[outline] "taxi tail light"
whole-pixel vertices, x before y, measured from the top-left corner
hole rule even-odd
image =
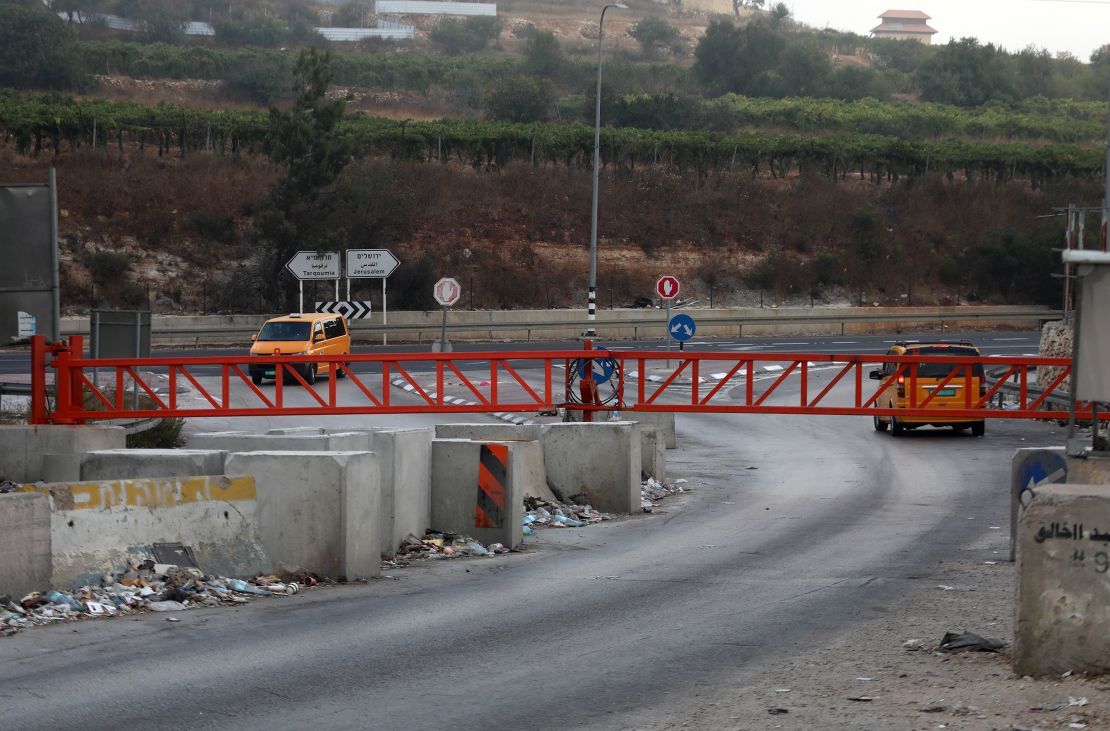
[[[905,397],[905,375],[900,375],[897,380],[897,393],[898,397]]]

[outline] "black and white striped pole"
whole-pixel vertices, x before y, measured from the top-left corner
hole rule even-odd
[[[590,250],[587,321],[589,325],[583,337],[597,337],[594,325],[596,319],[597,259],[598,199],[601,101],[602,56],[603,24],[606,11],[610,8],[628,9],[623,3],[610,3],[603,7],[599,22],[598,55],[595,118],[595,131],[593,155]]]

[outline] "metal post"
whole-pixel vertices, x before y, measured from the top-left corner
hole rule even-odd
[[[1072,367],[1069,382],[1069,414],[1066,441],[1066,453],[1071,456],[1080,456],[1084,453],[1081,446],[1077,453],[1073,454],[1072,442],[1075,435],[1077,403],[1077,366],[1080,353],[1080,340],[1079,336],[1082,312],[1080,301],[1082,282],[1082,277],[1077,277],[1074,281],[1074,294],[1076,305],[1073,318],[1072,341],[1072,353],[1071,357]]]
[[[1065,321],[1069,319],[1071,315],[1073,291],[1072,266],[1069,262],[1065,262],[1064,267],[1064,296],[1063,309]],[[1075,212],[1075,208],[1074,204],[1069,204],[1067,212],[1067,224],[1065,238],[1065,250],[1072,250],[1074,241]]]
[[[447,352],[446,347],[447,343],[446,338],[447,306],[442,306],[441,338],[440,336],[440,352]]]
[[[50,219],[51,254],[52,274],[51,294],[52,298],[51,323],[50,338],[51,342],[58,342],[60,338],[60,291],[58,241],[58,212],[56,173],[55,168],[51,167],[49,173]]]
[[[1107,128],[1108,126],[1107,153],[1104,180],[1105,186],[1102,212],[1100,236],[1100,249],[1104,252],[1108,250],[1108,229],[1110,214],[1110,110],[1108,112]]]
[[[382,321],[383,325],[382,342],[383,346],[387,344],[387,332],[384,328],[387,324],[387,312],[386,289],[386,278],[382,277],[382,315],[383,319]]]
[[[135,332],[135,357],[141,357],[142,311],[136,311]],[[138,410],[139,406],[139,387],[137,379],[133,379],[133,408]]]
[[[299,314],[304,314],[303,301],[304,291],[303,280],[298,279],[299,295],[299,301],[298,310]]]
[[[593,156],[591,211],[591,227],[587,315],[588,323],[587,336],[596,336],[594,325],[596,318],[598,203],[600,128],[601,106],[602,56],[603,40],[603,24],[606,11],[611,7],[627,9],[626,5],[619,3],[610,3],[603,7],[599,21],[598,57],[595,110],[595,128]]]

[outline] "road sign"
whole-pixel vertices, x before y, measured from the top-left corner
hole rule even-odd
[[[657,294],[664,300],[672,300],[678,296],[680,289],[680,283],[676,276],[669,275],[664,275],[657,280],[656,287]]]
[[[389,250],[379,249],[347,249],[346,254],[346,277],[351,278],[387,278],[398,267],[400,262]]]
[[[587,362],[592,365],[593,380],[600,383],[610,380],[616,370],[617,364],[612,358],[597,358],[591,359],[579,358],[576,367],[579,377],[584,379],[587,374]]]
[[[696,323],[693,317],[687,314],[678,314],[671,318],[668,325],[668,330],[671,337],[680,342],[684,342],[692,338],[696,331]]]
[[[336,280],[340,278],[340,258],[337,252],[298,251],[284,266],[293,276],[302,281],[309,280]]]
[[[340,300],[342,301],[324,301],[315,303],[315,312],[319,313],[338,314],[342,314],[347,320],[360,319],[370,318],[372,310],[370,301]]]
[[[446,277],[441,279],[434,285],[433,292],[435,300],[441,305],[445,307],[452,306],[458,302],[461,296],[461,287],[457,280]]]

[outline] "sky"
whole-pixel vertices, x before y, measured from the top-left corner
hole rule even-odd
[[[880,22],[878,16],[887,10],[920,10],[932,17],[930,25],[939,32],[933,38],[933,43],[945,43],[952,38],[975,37],[984,43],[991,42],[1010,51],[1019,51],[1031,44],[1055,54],[1066,50],[1085,62],[1093,50],[1110,42],[1110,0],[784,0],[796,20],[818,28],[830,27],[866,35]]]

